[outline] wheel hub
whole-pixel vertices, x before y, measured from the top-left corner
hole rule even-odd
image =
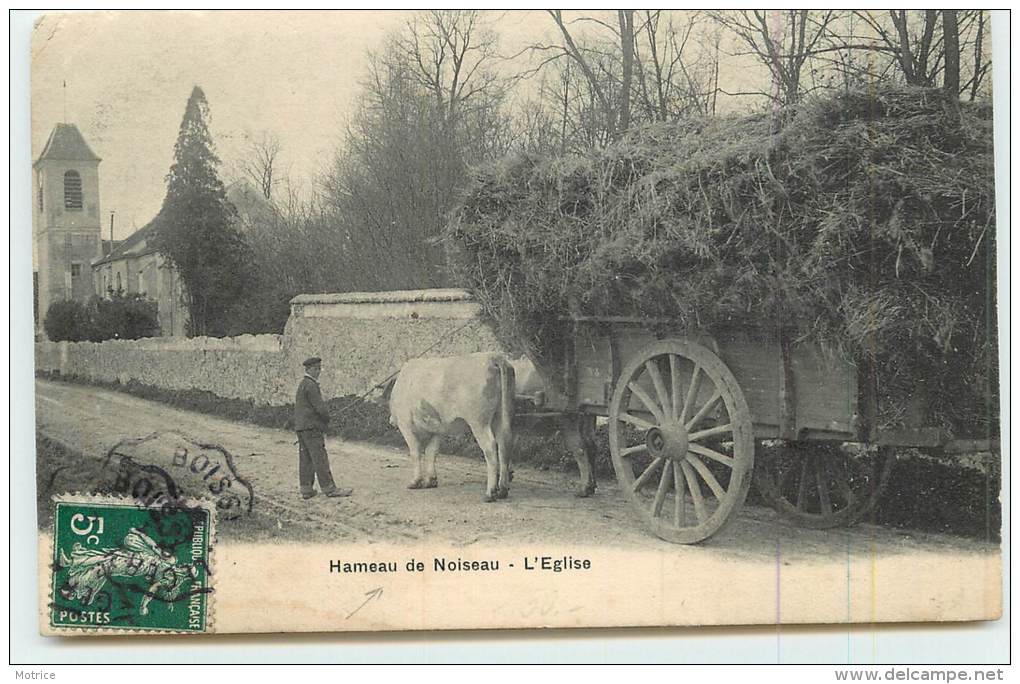
[[[680,426],[662,428],[653,426],[646,434],[646,444],[651,455],[655,457],[664,457],[676,461],[684,460],[688,450],[688,433]]]

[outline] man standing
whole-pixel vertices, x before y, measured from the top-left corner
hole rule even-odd
[[[301,494],[304,499],[310,499],[316,495],[314,484],[317,477],[322,492],[329,497],[339,497],[350,496],[353,491],[349,488],[338,488],[335,484],[332,476],[324,442],[324,434],[329,422],[329,415],[322,398],[318,382],[318,378],[321,372],[321,358],[311,357],[304,361],[305,374],[298,387],[295,400],[294,417],[294,426],[299,442],[299,481]]]

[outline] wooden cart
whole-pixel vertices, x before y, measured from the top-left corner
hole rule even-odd
[[[922,427],[887,432],[875,428],[876,396],[868,373],[786,333],[735,330],[714,334],[679,335],[673,320],[612,317],[573,318],[574,333],[566,351],[561,387],[550,387],[543,410],[577,414],[590,432],[598,415],[607,418],[610,451],[618,482],[653,534],[675,543],[697,543],[720,531],[743,504],[754,476],[760,495],[781,513],[805,525],[822,528],[854,523],[871,510],[885,485],[894,459],[891,446],[908,446],[977,451],[990,449],[989,441],[949,442],[940,430]],[[856,456],[839,449],[761,449],[761,461],[755,469],[756,444],[769,445],[769,440],[792,446],[819,441],[860,444]]]

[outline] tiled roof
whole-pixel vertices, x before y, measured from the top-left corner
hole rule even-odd
[[[126,254],[131,249],[149,238],[155,230],[156,223],[155,219],[133,233],[122,241],[118,241],[112,252],[108,255],[94,262],[92,266],[96,266],[127,257],[136,257],[149,252],[134,254]]]
[[[91,149],[80,132],[74,124],[57,123],[36,163],[45,160],[78,161],[102,161]]]

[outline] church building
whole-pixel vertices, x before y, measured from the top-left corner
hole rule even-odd
[[[75,124],[59,123],[54,128],[41,154],[35,162],[35,196],[33,204],[33,225],[37,248],[37,319],[40,330],[50,303],[61,300],[86,301],[94,295],[109,297],[116,293],[144,295],[157,303],[160,335],[185,335],[187,313],[182,303],[180,278],[163,256],[148,246],[147,241],[153,230],[153,221],[121,242],[102,241],[98,169],[101,159],[92,151]]]
[[[38,274],[38,315],[40,323],[52,302],[66,299],[86,301],[96,292],[92,280],[92,263],[102,257],[101,224],[98,185],[98,168],[101,160],[89,147],[75,125],[60,123],[54,128],[41,154],[34,164],[35,176],[35,196],[33,204],[33,225],[37,248]]]
[[[155,219],[114,246],[110,253],[92,263],[92,277],[98,293],[108,297],[113,293],[140,294],[156,302],[160,336],[182,336],[186,334],[187,311],[184,306],[181,279],[164,256],[151,247],[149,240],[155,229]]]

